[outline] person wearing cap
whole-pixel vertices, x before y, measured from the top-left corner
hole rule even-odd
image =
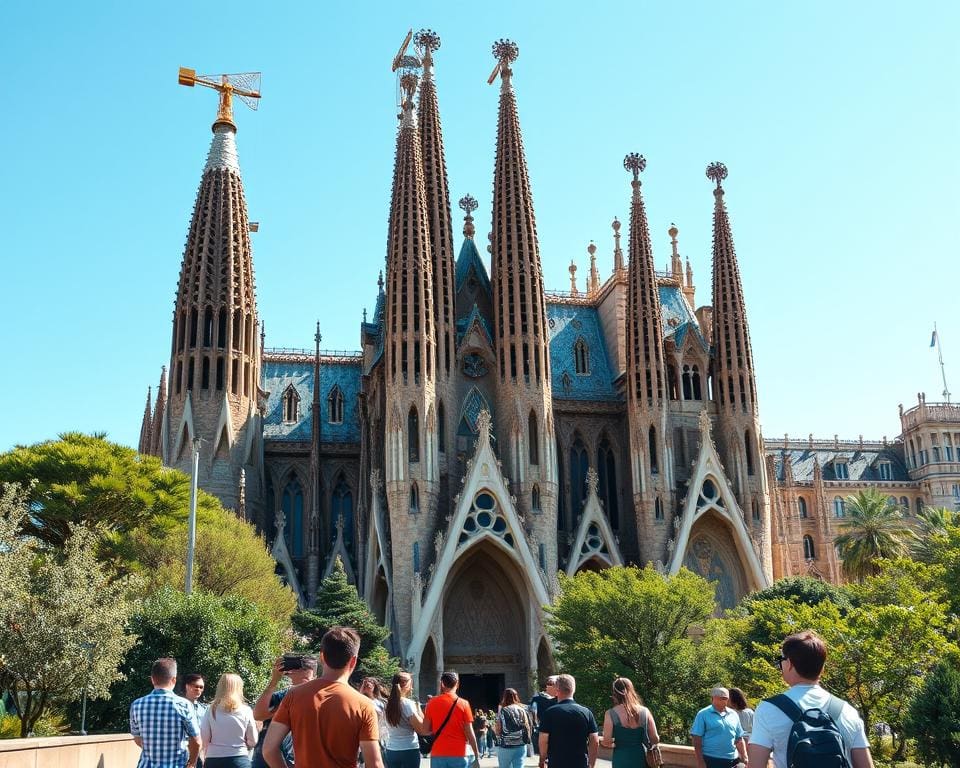
[[[456,672],[446,671],[440,677],[440,693],[429,700],[424,713],[423,724],[434,736],[433,746],[430,755],[431,768],[479,768],[479,747],[473,728],[474,716],[469,702],[457,695],[459,678]],[[472,750],[472,756],[467,758],[467,746]]]
[[[697,760],[697,768],[731,768],[740,764],[748,764],[746,745],[743,731],[738,713],[727,706],[729,701],[729,692],[726,688],[718,686],[711,690],[711,704],[702,709],[697,713],[690,731]]]

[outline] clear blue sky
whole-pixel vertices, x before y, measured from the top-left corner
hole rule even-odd
[[[384,255],[396,118],[396,87],[389,63],[407,28],[432,27],[443,37],[436,68],[452,196],[477,196],[478,240],[488,232],[498,89],[486,85],[494,39],[510,36],[521,47],[514,76],[531,175],[546,285],[565,290],[571,257],[586,275],[588,241],[595,239],[604,278],[612,265],[611,219],[626,217],[630,190],[621,159],[630,150],[647,155],[644,189],[659,268],[669,259],[668,226],[676,221],[682,251],[694,263],[698,303],[709,302],[712,194],[703,169],[713,159],[728,164],[727,197],[748,302],[764,435],[896,436],[898,402],[912,403],[921,389],[934,401],[942,388],[929,333],[938,320],[954,391],[960,400],[960,315],[957,311],[960,156],[960,5],[955,2],[632,2],[345,3],[7,2],[0,7],[0,62],[4,76],[0,187],[3,306],[0,449],[53,437],[64,430],[104,431],[120,442],[136,444],[145,394],[169,356],[172,308],[182,251],[216,107],[213,93],[176,85],[179,64],[204,72],[263,71],[261,111],[237,107],[238,144],[251,218],[262,223],[254,242],[259,308],[270,346],[311,346],[315,319],[320,320],[327,349],[357,349],[362,307],[372,308]]]

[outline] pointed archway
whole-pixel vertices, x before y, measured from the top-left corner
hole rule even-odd
[[[623,565],[624,561],[619,549],[616,538],[598,498],[598,473],[592,467],[587,470],[586,482],[587,486],[587,498],[574,542],[569,555],[566,572],[569,577],[580,570],[599,570],[616,565]]]
[[[420,700],[425,700],[429,696],[439,692],[438,685],[440,672],[438,668],[438,657],[433,637],[429,637],[422,653],[419,668],[418,690],[417,694]]]

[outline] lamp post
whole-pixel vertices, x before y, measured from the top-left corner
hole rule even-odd
[[[194,555],[196,540],[196,516],[200,442],[200,438],[194,438],[193,443],[193,454],[190,505],[188,524],[188,538],[186,564],[185,594],[189,596],[192,591]]]
[[[84,736],[88,735],[85,729],[86,711],[87,697],[89,685],[89,679],[93,658],[94,644],[89,642],[82,642],[81,645],[87,652],[87,664],[82,695],[81,721],[79,735]]]

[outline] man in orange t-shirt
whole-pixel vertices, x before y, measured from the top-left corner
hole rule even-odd
[[[431,752],[431,768],[467,768],[470,764],[466,755],[466,747],[469,742],[474,754],[472,763],[475,768],[479,765],[479,750],[473,728],[473,715],[469,702],[456,696],[456,692],[459,685],[458,675],[454,672],[444,672],[440,680],[440,694],[429,699],[424,714],[424,724],[436,737]],[[437,736],[437,732],[446,719],[447,721]]]
[[[295,687],[285,696],[274,714],[263,745],[263,756],[271,768],[290,768],[280,752],[281,742],[288,732],[292,733],[297,768],[356,768],[358,751],[362,751],[366,768],[383,768],[378,741],[377,713],[371,700],[354,690],[347,682],[356,664],[360,645],[359,635],[348,627],[334,627],[324,635],[321,642],[320,659],[322,666],[322,677]]]

